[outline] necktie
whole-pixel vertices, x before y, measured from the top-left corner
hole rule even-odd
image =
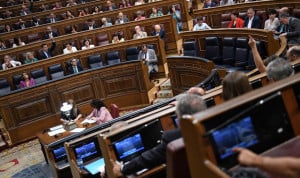
[[[78,73],[78,69],[77,66],[73,66],[74,73]]]
[[[45,50],[44,53],[47,59],[49,56],[48,54]]]

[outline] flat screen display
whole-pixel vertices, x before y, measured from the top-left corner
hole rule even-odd
[[[214,131],[213,133],[212,131],[212,135],[214,142],[215,147],[216,145],[215,151],[216,149],[221,160],[230,156],[233,154],[232,149],[236,147],[242,147],[247,148],[258,143],[258,138],[255,132],[250,116],[248,116],[244,118],[235,122],[229,124],[225,127]]]
[[[59,147],[53,150],[53,152],[54,158],[56,162],[66,159],[67,156],[66,153],[64,146],[60,146],[62,147]]]
[[[117,155],[118,159],[119,160],[121,161],[128,157],[132,156],[143,151],[145,149],[144,145],[142,141],[142,138],[140,133],[135,133],[137,134],[132,135],[114,143],[113,145]]]
[[[75,154],[77,159],[81,157],[84,160],[82,161],[87,161],[95,158],[101,155],[97,143],[96,145],[95,141],[89,141],[91,142],[84,143],[80,145],[74,147]]]

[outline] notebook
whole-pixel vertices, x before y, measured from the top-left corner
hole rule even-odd
[[[90,174],[94,175],[104,170],[105,163],[104,162],[104,158],[101,158],[88,164],[84,165],[84,169],[88,171]]]
[[[114,143],[113,146],[115,150],[117,157],[118,160],[121,161],[125,161],[127,157],[128,158],[140,153],[145,150],[144,144],[143,144],[141,135],[140,133],[136,133],[136,134],[129,136],[125,138]]]
[[[214,144],[213,144],[215,152],[216,152],[219,157],[219,160],[223,160],[228,157],[234,154],[231,150],[236,147],[240,147],[249,148],[249,147],[258,143],[258,138],[253,126],[251,117],[249,116],[248,116],[236,121],[231,123],[224,127],[213,131],[211,135],[212,135],[213,140]]]

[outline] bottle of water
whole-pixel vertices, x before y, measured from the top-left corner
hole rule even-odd
[[[78,168],[79,167],[81,169],[83,169],[83,160],[81,156],[77,159]]]

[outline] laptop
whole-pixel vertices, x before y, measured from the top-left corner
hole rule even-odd
[[[105,166],[103,157],[102,156],[97,140],[98,139],[94,139],[87,141],[74,146],[74,151],[77,159],[81,158],[83,161],[83,168],[89,172],[90,174],[94,175],[100,172],[100,170],[104,170],[104,166]]]
[[[128,161],[145,150],[144,143],[143,145],[142,137],[140,133],[136,133],[132,135],[131,135],[113,143],[113,147],[117,156],[117,159],[120,161],[124,161],[124,162]]]
[[[87,170],[90,174],[94,175],[104,170],[105,165],[104,158],[99,158],[101,159],[98,159],[88,164],[84,165],[84,169]]]

